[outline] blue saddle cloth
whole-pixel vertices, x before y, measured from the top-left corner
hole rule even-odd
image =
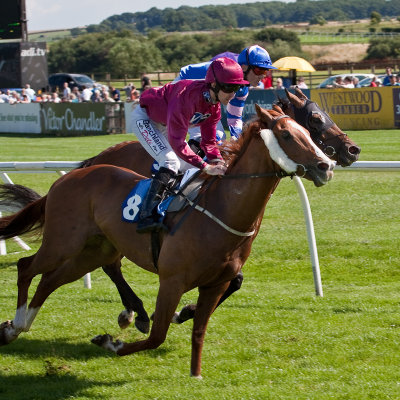
[[[143,203],[143,200],[150,187],[151,179],[146,179],[138,182],[125,199],[122,205],[122,220],[126,222],[137,222],[139,219],[140,210]],[[160,222],[164,219],[168,209],[174,200],[178,200],[177,197],[181,197],[177,195],[178,191],[176,191],[159,203],[157,207],[157,212],[160,217]],[[189,181],[191,182],[195,174],[199,171],[196,167],[188,170],[183,176],[178,188],[178,190],[186,185]],[[180,202],[177,206],[178,201],[174,201],[175,205],[171,211],[176,211],[184,206],[184,202]],[[191,196],[191,198],[195,197],[201,185],[199,183]]]

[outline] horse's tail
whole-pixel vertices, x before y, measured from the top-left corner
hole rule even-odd
[[[27,205],[40,198],[41,196],[36,192],[34,190],[24,186],[16,184],[2,184],[0,187],[0,210],[12,212],[16,212],[23,208]]]
[[[43,226],[45,219],[45,206],[47,199],[47,195],[30,203],[17,213],[0,218],[0,239],[6,239],[29,232],[39,229]]]
[[[97,156],[93,156],[93,157],[83,160],[78,167],[77,167],[74,169],[79,169],[86,168],[93,165],[93,160],[98,157]]]

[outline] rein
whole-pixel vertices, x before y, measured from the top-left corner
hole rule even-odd
[[[217,217],[210,212],[205,208],[198,205],[200,199],[200,195],[196,200],[196,202],[191,201],[190,199],[179,190],[177,194],[184,197],[187,202],[191,207],[192,211],[194,209],[204,214],[210,218],[226,230],[231,233],[238,236],[245,237],[252,237],[257,230],[253,230],[249,232],[242,232],[230,227]],[[215,182],[217,178],[224,179],[248,179],[268,177],[274,177],[281,178],[291,176],[291,177],[296,176],[296,173],[288,173],[282,170],[276,172],[254,173],[244,174],[226,175],[216,176],[209,180],[208,184],[203,193]],[[279,116],[273,120],[272,125],[270,129],[272,130],[276,124],[280,119],[287,118],[292,118],[286,114]],[[180,221],[176,225],[171,233],[173,235],[186,217],[188,216],[189,212],[186,212],[182,217]],[[304,174],[306,173],[306,169],[302,166],[304,170]]]

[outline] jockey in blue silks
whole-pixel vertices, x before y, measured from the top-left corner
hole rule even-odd
[[[244,75],[244,79],[248,81],[253,88],[258,86],[260,82],[264,77],[268,70],[272,69],[276,69],[272,64],[269,54],[265,49],[257,45],[253,45],[246,48],[238,55],[237,60],[238,64],[241,65]],[[236,140],[242,132],[243,123],[242,116],[244,105],[249,93],[249,86],[243,86],[236,92],[235,96],[228,104],[226,108],[227,122],[232,140]],[[204,79],[206,73],[211,61],[201,63],[188,65],[181,68],[180,73],[176,80],[191,79]],[[189,130],[190,141],[189,144],[196,146],[196,142],[200,142],[200,133],[198,129],[194,128]],[[225,139],[225,133],[220,120],[217,131],[217,138],[221,141]],[[232,52],[232,57],[236,56]]]

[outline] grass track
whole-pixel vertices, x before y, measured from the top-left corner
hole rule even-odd
[[[90,344],[91,337],[105,331],[123,340],[134,340],[144,337],[132,328],[122,332],[117,328],[116,318],[122,307],[116,290],[106,276],[98,270],[92,274],[92,290],[84,290],[82,280],[62,287],[47,300],[29,332],[10,345],[0,348],[0,399],[297,399],[400,399],[399,349],[400,305],[400,202],[399,198],[400,176],[399,172],[373,172],[337,171],[333,181],[319,190],[308,182],[304,182],[311,203],[317,240],[324,294],[323,298],[315,298],[302,211],[295,188],[291,180],[283,180],[268,205],[261,230],[244,270],[245,280],[242,289],[211,317],[203,353],[203,382],[189,378],[191,324],[171,327],[166,342],[158,349],[119,359]],[[78,160],[91,156],[111,144],[127,139],[126,135],[79,138],[18,138],[0,136],[0,161],[25,160]],[[362,147],[361,160],[400,160],[399,130],[352,132],[348,134]],[[16,262],[21,255],[0,256],[0,322],[13,317],[16,303]],[[124,271],[128,281],[134,285],[149,312],[153,311],[157,289],[157,277],[124,262]],[[32,187],[44,194],[56,176],[52,174],[11,174],[15,181]],[[182,298],[182,304],[194,301],[196,293],[191,291]],[[6,241],[10,251],[19,251],[12,241]],[[39,242],[31,242],[36,249]]]

